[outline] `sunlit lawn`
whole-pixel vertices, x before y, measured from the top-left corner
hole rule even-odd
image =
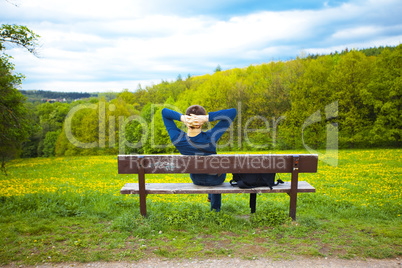
[[[119,195],[120,188],[126,183],[138,181],[135,175],[117,175],[117,156],[102,156],[23,159],[13,160],[8,166],[8,176],[0,175],[0,228],[2,235],[0,239],[0,265],[12,262],[33,264],[44,262],[141,259],[150,256],[188,258],[186,257],[236,256],[245,258],[256,257],[273,257],[279,255],[284,258],[290,258],[294,255],[320,256],[349,258],[362,257],[386,258],[401,256],[402,232],[402,193],[402,149],[379,149],[375,150],[341,150],[338,155],[339,161],[338,166],[331,166],[320,160],[317,174],[300,174],[300,180],[306,180],[316,188],[316,193],[299,194],[297,220],[293,223],[287,220],[289,197],[285,194],[266,194],[257,196],[257,214],[249,219],[248,194],[223,194],[222,213],[211,214],[205,195],[148,195],[148,218],[139,217],[138,196]],[[146,175],[147,182],[191,182],[188,175]],[[282,180],[290,180],[290,174],[279,174]],[[320,159],[325,159],[326,155],[320,155]],[[295,153],[286,151],[274,153]]]

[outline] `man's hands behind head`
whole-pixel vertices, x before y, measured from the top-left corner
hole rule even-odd
[[[189,115],[185,115],[185,123],[187,127],[194,128],[201,128],[203,124],[209,120],[209,116],[207,115],[199,115],[191,114]]]

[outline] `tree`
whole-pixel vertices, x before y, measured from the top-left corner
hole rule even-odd
[[[402,80],[401,76],[402,64],[402,46],[401,44],[391,51],[387,47],[378,58],[374,72],[373,78],[371,80],[364,95],[365,98],[369,104],[373,106],[373,112],[375,113],[376,117],[369,135],[371,137],[370,144],[375,146],[386,147],[401,147],[402,129]]]
[[[61,131],[64,120],[70,109],[70,105],[66,103],[62,103],[58,102],[52,103],[46,102],[36,106],[36,115],[40,129],[33,136],[37,138],[36,141],[36,154],[32,156],[48,156],[53,154],[46,153],[44,148],[47,146],[49,147],[45,150],[48,152],[54,150],[54,149],[49,148],[50,144],[52,143],[46,142],[47,133],[52,132],[59,132]],[[25,152],[27,144],[25,142],[23,146],[24,152],[23,156],[28,157],[33,155],[26,155]],[[32,139],[32,135],[30,139]],[[45,143],[47,144],[45,147]]]
[[[17,25],[2,24],[0,28],[0,51],[6,49],[6,44],[17,45],[25,48],[31,53],[35,55],[37,54],[36,48],[38,47],[38,40],[40,36],[36,34],[25,26]]]
[[[298,120],[298,128],[297,132],[301,134],[303,146],[310,146],[315,149],[324,148],[326,140],[326,124],[325,119],[321,116],[325,116],[324,112],[326,106],[334,101],[334,94],[329,85],[328,78],[332,70],[335,63],[331,56],[321,56],[316,59],[303,60],[303,62],[305,69],[303,74],[298,81],[298,88],[292,92],[292,110],[288,116],[288,120]]]
[[[220,72],[222,71],[221,67],[219,64],[214,71],[215,73]]]
[[[26,141],[22,143],[22,150],[20,156],[21,157],[25,158],[36,157],[38,156],[38,144],[40,144],[41,140],[41,132],[40,122],[37,111],[37,106],[33,103],[26,101],[24,106],[25,106],[28,112],[28,116],[24,118],[26,118],[28,122],[30,122],[31,129],[29,132],[31,133],[30,137]]]
[[[171,141],[168,133],[163,122],[161,110],[165,107],[172,109],[176,108],[172,105],[173,101],[173,98],[168,98],[166,102],[162,105],[155,105],[153,108],[151,105],[151,111],[155,113],[152,114],[152,119],[151,123],[149,127],[149,137],[148,141],[144,145],[144,153],[148,154],[161,153],[171,153],[176,150]]]
[[[23,75],[19,74],[13,74],[14,66],[10,61],[10,57],[4,54],[0,56],[0,144],[1,170],[6,174],[5,164],[7,160],[15,156],[18,152],[21,146],[22,142],[28,138],[31,127],[27,119],[28,111],[24,105],[25,97],[16,88],[22,83]],[[35,50],[39,36],[35,34],[25,26],[3,24],[0,28],[0,51],[6,50],[6,44],[14,44],[25,48],[31,53],[36,54]]]
[[[48,132],[47,132],[44,140],[43,151],[43,156],[46,157],[54,156],[55,154],[55,145],[57,141],[59,134],[60,136],[60,131],[50,131]]]
[[[363,53],[354,50],[342,56],[338,64],[335,66],[328,79],[331,87],[336,93],[334,95],[335,99],[339,100],[339,124],[340,135],[339,142],[341,147],[362,147],[367,146],[369,138],[369,132],[374,120],[371,115],[372,114],[370,106],[366,104],[366,89],[371,79],[372,69],[371,58],[366,57]]]
[[[0,59],[0,142],[1,170],[6,174],[5,164],[7,160],[15,156],[20,148],[21,142],[29,137],[29,130],[30,128],[29,123],[26,118],[28,112],[24,105],[25,98],[15,87],[20,84],[23,77],[21,74],[12,75],[13,66],[9,61],[7,57],[3,56]]]

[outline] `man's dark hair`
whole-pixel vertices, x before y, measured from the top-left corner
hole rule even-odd
[[[186,115],[194,114],[197,115],[206,115],[206,111],[202,106],[198,105],[193,105],[189,107],[188,107],[186,111]]]

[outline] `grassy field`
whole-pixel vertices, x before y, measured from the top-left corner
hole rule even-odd
[[[223,194],[222,212],[211,214],[205,195],[148,195],[148,218],[142,218],[139,213],[138,196],[119,195],[119,190],[127,182],[137,182],[136,176],[117,174],[117,156],[105,156],[23,159],[12,161],[8,167],[8,176],[0,174],[0,264],[36,264],[53,262],[130,261],[150,257],[181,258],[239,257],[249,259],[264,257],[288,259],[296,255],[326,257],[353,258],[390,258],[402,255],[402,149],[383,149],[379,150],[340,150],[339,155],[339,165],[334,167],[319,161],[318,174],[301,174],[299,180],[305,180],[316,187],[316,193],[299,194],[298,202],[297,221],[292,223],[288,217],[289,197],[285,194],[266,194],[257,196],[257,213],[249,217],[248,194]],[[187,175],[147,175],[147,182],[191,182]],[[290,175],[280,174],[281,180],[290,180]],[[274,153],[295,153],[283,151]]]

